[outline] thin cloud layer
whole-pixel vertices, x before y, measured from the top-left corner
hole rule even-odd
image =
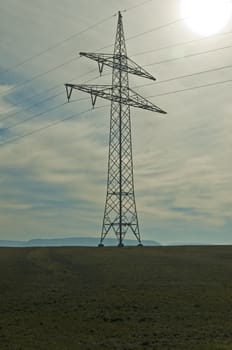
[[[92,235],[96,237],[100,233],[105,200],[110,106],[80,115],[91,108],[89,99],[63,105],[66,101],[64,83],[69,81],[95,83],[110,83],[111,77],[107,75],[97,80],[97,67],[93,62],[82,59],[78,59],[37,79],[29,80],[39,74],[50,70],[75,56],[80,51],[92,51],[114,41],[116,22],[116,16],[109,21],[84,33],[17,68],[3,74],[0,81],[0,142],[22,136],[73,115],[72,119],[0,147],[1,175],[0,222],[2,229],[0,239],[29,239],[39,237],[59,237]],[[189,242],[232,243],[230,234],[232,206],[232,165],[231,160],[232,138],[230,84],[219,85],[167,95],[158,95],[232,78],[232,70],[228,69],[159,84],[163,80],[215,68],[222,65],[228,65],[230,61],[229,50],[210,54],[152,65],[146,68],[158,78],[154,85],[139,88],[146,81],[132,78],[130,84],[138,87],[137,91],[147,97],[151,96],[153,102],[169,113],[164,117],[141,110],[131,109],[136,199],[141,228],[142,238],[158,240],[164,243],[179,241]],[[65,38],[116,12],[118,5],[110,1],[101,15],[97,3],[90,10],[85,1],[71,2],[69,9],[61,2],[31,5],[23,1],[20,6],[14,1],[17,11],[13,13],[8,4],[4,4],[0,15],[5,31],[1,45],[2,58],[1,69],[6,69],[52,45],[60,38]],[[138,10],[123,14],[127,36],[145,31],[157,25],[166,23],[179,15],[177,6],[172,5],[170,18],[165,17],[165,4],[154,1],[141,8],[141,20],[137,26]],[[192,39],[193,35],[181,22],[179,25],[150,33],[146,36],[128,40],[128,55]],[[173,48],[132,58],[144,65],[187,55],[227,44],[229,37],[225,37],[223,42],[216,38],[203,43]],[[88,97],[76,91],[72,100]],[[126,8],[130,5],[128,1],[121,1],[119,6]],[[106,105],[105,101],[98,99],[96,107]],[[15,17],[10,28],[7,23]],[[104,74],[110,73],[110,69],[105,69]],[[159,19],[156,13],[159,6]],[[10,86],[12,91],[6,93]]]

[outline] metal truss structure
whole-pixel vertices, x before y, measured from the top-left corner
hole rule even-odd
[[[75,89],[90,93],[93,108],[98,97],[111,101],[110,130],[109,143],[108,170],[107,189],[105,208],[100,242],[99,246],[104,246],[103,242],[105,238],[111,231],[116,235],[118,242],[118,246],[122,247],[126,233],[130,230],[134,235],[138,241],[138,245],[142,246],[139,228],[135,199],[132,151],[131,130],[130,107],[135,107],[163,114],[167,113],[140,95],[136,92],[129,88],[129,84],[128,73],[153,80],[157,80],[153,76],[130,59],[127,54],[121,13],[119,12],[114,50],[114,54],[88,53],[81,52],[80,55],[93,60],[97,62],[100,74],[102,73],[104,65],[108,66],[112,68],[112,85],[87,85],[65,84],[68,101],[70,100],[72,92]]]

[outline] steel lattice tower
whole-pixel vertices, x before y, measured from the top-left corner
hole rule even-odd
[[[121,13],[119,12],[114,50],[114,54],[88,53],[81,52],[80,55],[97,61],[100,73],[101,75],[104,65],[112,67],[112,85],[85,85],[65,84],[67,93],[68,100],[70,100],[73,88],[90,93],[93,107],[98,96],[111,101],[110,129],[109,144],[107,191],[101,238],[99,246],[103,246],[103,242],[105,238],[110,231],[114,232],[118,240],[118,246],[123,246],[123,240],[128,230],[130,229],[138,241],[138,245],[142,245],[141,241],[135,199],[133,172],[130,109],[130,106],[141,108],[164,114],[166,113],[158,107],[147,100],[134,91],[129,88],[128,72],[129,73],[153,80],[156,79],[134,62],[128,58],[127,54]]]

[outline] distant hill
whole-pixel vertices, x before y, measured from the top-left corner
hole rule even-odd
[[[201,246],[216,245],[216,244],[201,242],[170,242],[168,243],[163,244],[161,245],[168,246],[181,246],[179,247],[184,246]]]
[[[99,238],[91,237],[72,237],[68,238],[58,238],[44,239],[46,238],[40,239],[34,239],[26,241],[18,241],[4,240],[0,240],[0,247],[33,247],[66,246],[90,246],[96,247],[99,243]],[[115,238],[108,238],[104,240],[104,246],[114,246],[118,244]],[[162,245],[159,242],[150,240],[146,240],[142,241],[145,246],[158,246]],[[124,242],[125,246],[136,246],[138,241],[125,239]]]

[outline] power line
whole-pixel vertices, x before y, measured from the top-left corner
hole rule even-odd
[[[232,67],[232,65],[225,65],[227,66],[223,66],[194,73],[176,77],[173,77],[159,82],[153,83],[149,83],[132,87],[135,88],[140,88],[157,84],[155,85],[160,84],[172,81],[177,80],[188,77],[190,77],[198,75],[221,70],[225,69],[230,68]],[[51,96],[36,103],[32,105],[29,109],[34,106],[41,104],[41,103],[56,97],[64,93],[63,92],[63,91],[59,93]],[[27,120],[33,119],[34,117],[39,116],[48,112],[51,109],[41,112],[30,118],[26,119]],[[18,111],[2,119],[0,120],[3,121],[14,115],[15,115],[19,112]],[[86,83],[95,79],[99,77],[95,77],[90,79],[85,82]],[[87,98],[77,99],[76,101],[85,100],[89,98]],[[19,124],[17,123],[13,125],[13,127]],[[22,111],[26,110],[25,109],[24,107],[21,111]],[[20,124],[23,122],[21,121],[18,123]],[[105,76],[109,74],[105,74],[104,76]],[[12,127],[7,128],[8,129]]]
[[[32,60],[43,55],[44,54],[60,46],[78,36],[106,22],[116,16],[114,15],[116,14],[109,16],[84,29],[69,36],[62,40],[35,54],[27,58],[13,66],[8,68],[5,70],[0,73],[4,74],[19,67]],[[127,8],[122,11],[127,12],[142,6],[149,2],[151,2],[154,0],[147,0],[135,5]]]
[[[42,94],[47,93],[51,91],[55,90],[60,87],[63,82],[61,83],[54,85],[56,86],[51,87],[46,90],[45,90],[41,93],[42,92],[33,95],[29,97],[31,98],[30,99],[35,97],[37,96],[44,95]],[[87,75],[96,71],[96,69],[93,69],[91,70],[71,79],[70,81],[74,81],[73,80],[85,77]]]
[[[54,110],[56,110],[67,104],[69,102],[65,102],[58,105],[52,107],[44,111],[40,112],[25,119],[21,120],[9,127],[3,129],[6,131],[6,130],[10,130],[18,126],[19,125],[26,123],[26,122],[36,118],[40,116],[45,114]],[[87,100],[88,98],[86,97],[84,98],[80,98],[75,101],[76,102],[82,101],[83,100]]]
[[[187,91],[194,90],[195,90],[212,86],[214,86],[227,83],[232,82],[232,79],[227,79],[227,80],[212,82],[214,83],[209,83],[197,86],[177,90],[168,92],[155,95],[151,96],[148,96],[148,98],[159,97],[174,94]]]
[[[135,9],[144,5],[148,3],[148,2],[152,2],[154,0],[145,0],[147,1],[143,1],[143,2],[133,6],[127,8],[121,11],[122,12],[127,12],[133,9]]]
[[[83,115],[88,112],[92,111],[92,108],[91,108],[87,110],[79,113],[77,115],[76,113],[69,116],[60,120],[49,124],[45,126],[41,127],[19,136],[17,136],[12,139],[7,140],[1,143],[0,142],[0,146],[2,146],[6,144],[15,142],[16,141],[24,138],[39,132],[41,131],[57,125],[63,122],[74,118],[75,117],[82,115]],[[103,105],[105,106],[94,107],[97,109],[104,108],[108,106],[109,105]]]
[[[133,89],[136,89],[157,84],[155,85],[160,84],[180,79],[197,75],[204,74],[209,72],[218,71],[223,69],[230,68],[232,67],[232,65],[228,65],[226,66],[220,67],[203,71],[190,74],[171,78],[155,83],[151,83],[140,85],[133,87]],[[59,108],[65,104],[67,103],[63,103],[63,104],[56,106],[42,112],[36,114],[28,118],[18,122],[12,126],[5,128],[6,131],[26,122],[27,121],[35,118],[51,111]],[[228,81],[229,83],[230,79],[225,81],[221,81],[214,83],[210,83],[202,85],[198,87],[193,87],[185,89],[177,90],[173,92],[172,91],[167,93],[156,95],[151,97],[163,96],[163,95],[175,93],[184,91],[189,90],[201,88],[209,86],[216,84],[220,84],[224,83]],[[63,94],[63,92],[60,93],[53,96],[52,96],[45,100],[42,101],[45,102],[45,101]],[[89,98],[87,96],[86,98],[82,98],[75,100],[75,102],[79,101],[86,100]],[[0,121],[2,121],[8,118],[5,118]],[[42,102],[37,103],[38,104]]]
[[[52,45],[36,54],[33,55],[20,62],[14,66],[9,68],[2,72],[1,73],[1,74],[5,74],[5,73],[10,71],[21,66],[37,57],[41,56],[49,51],[62,45],[66,42],[88,31],[104,23],[110,19],[114,17],[114,15],[111,15],[92,25],[80,31],[75,33],[68,37],[62,40],[57,42],[56,44]]]
[[[172,62],[178,60],[185,58],[193,57],[206,54],[209,53],[218,51],[231,48],[232,46],[232,45],[228,45],[220,48],[211,49],[206,51],[203,51],[195,53],[182,56],[175,58],[173,58],[156,62],[155,62],[148,64],[144,65],[144,67],[156,65],[164,63]]]
[[[225,69],[232,68],[232,64],[228,64],[230,65],[225,65],[214,68],[201,71],[184,75],[170,78],[161,81],[157,81],[150,83],[148,83],[141,85],[134,86],[133,89],[139,88],[147,86],[155,85],[164,83],[169,82],[174,80],[178,80],[180,79],[194,76],[208,73],[213,72],[219,71]],[[213,51],[225,49],[232,47],[232,45],[221,48],[218,48],[202,52],[196,53],[190,55],[182,56],[178,58],[170,59],[173,60],[180,59],[197,55],[205,54],[210,52]],[[142,66],[143,68],[149,66],[157,64],[157,62],[153,62],[155,63],[152,63],[145,65]],[[110,73],[106,73],[108,74],[103,74],[102,77],[110,75]],[[159,64],[164,62],[165,61],[160,61]]]
[[[227,83],[232,82],[232,79],[227,79],[229,80],[219,81],[215,82],[196,86],[177,90],[159,94],[148,96],[145,97],[148,98],[152,98],[165,96],[169,95],[183,92],[188,91],[195,90],[203,88],[206,88],[210,86],[214,86]],[[33,131],[28,133],[21,136],[17,136],[16,138],[4,141],[5,142],[0,143],[0,146],[4,145],[4,144],[13,142],[20,139],[45,129],[49,127],[51,127],[61,123],[66,120],[73,118],[77,115],[75,114],[73,115],[58,121],[50,124],[47,126],[42,127],[38,129],[33,130]],[[78,114],[78,115],[86,113],[92,110],[92,108]],[[109,105],[105,105],[103,106],[95,107],[95,109],[108,107],[107,106]],[[78,101],[77,99],[75,102]]]
[[[167,49],[180,46],[202,41],[213,38],[214,37],[226,35],[232,33],[232,31],[226,31],[228,32],[218,33],[214,34],[209,37],[202,38],[198,39],[195,39],[184,42],[169,45],[165,46],[155,49],[145,51],[140,53],[134,54],[133,53],[132,57],[135,56],[142,55],[147,53],[156,52]],[[167,23],[159,26],[154,27],[146,31],[137,34],[127,38],[127,41],[137,38],[137,37],[145,35],[155,31],[157,31],[166,27],[173,25],[186,19],[187,18],[182,18]],[[113,46],[113,44],[108,44],[100,49],[99,51],[102,50],[106,49]]]
[[[151,33],[151,32],[159,30],[170,26],[183,21],[187,19],[190,19],[191,17],[192,16],[188,17],[190,16],[186,17],[185,17],[177,19],[162,25],[154,27],[155,28],[150,28],[150,29],[145,31],[141,33],[139,33],[127,38],[127,41],[130,40],[134,39],[140,36]],[[232,3],[230,0],[229,3]]]
[[[41,101],[39,101],[34,104],[33,104],[28,108],[23,108],[18,111],[15,112],[1,119],[0,118],[0,122],[2,122],[17,114],[22,111],[29,110],[33,107],[50,100],[62,94],[60,93],[54,95],[47,97],[49,98],[46,98]]]
[[[228,45],[220,48],[211,49],[209,50],[195,53],[186,55],[179,57],[161,61],[150,63],[143,66],[146,67],[160,64],[165,63],[176,61],[181,59],[186,58],[198,56],[200,55],[218,51],[230,48],[232,47],[232,45]],[[68,62],[70,62],[70,60],[69,61],[66,62],[56,67],[55,67],[48,71],[40,74],[26,81],[22,84],[20,86],[30,82],[31,81],[37,78],[45,75],[53,70],[65,65]],[[1,121],[7,119],[8,119],[9,115],[5,118],[1,119]],[[80,59],[80,57],[72,59],[71,60],[72,61],[74,61],[76,59]],[[231,67],[231,65],[227,65],[229,66],[225,66],[225,68]],[[10,89],[10,90],[15,88],[14,87]],[[14,113],[13,114],[13,115],[17,113],[18,112]],[[90,73],[86,73],[86,75],[88,74]],[[207,70],[210,71],[212,70]],[[18,85],[17,88],[19,87]],[[7,89],[7,91],[6,94],[8,91]],[[153,0],[149,0],[151,1]]]
[[[156,62],[145,65],[144,66],[144,67],[173,61],[178,60],[183,58],[192,57],[208,53],[215,51],[220,51],[218,50],[226,49],[232,47],[232,45],[231,45],[220,48],[218,48],[201,52],[196,53],[183,56],[177,58],[173,58],[173,59]],[[157,84],[170,81],[192,76],[205,73],[219,70],[232,67],[232,65],[227,65],[221,67],[207,70],[183,76],[168,79],[164,81],[155,83]],[[61,93],[51,96],[37,103],[32,105],[30,108],[42,102],[44,102],[50,99],[60,95],[63,93],[61,91]],[[9,115],[2,119],[0,120],[3,121],[14,115],[15,115],[19,112],[17,111]],[[148,83],[141,86],[138,87],[140,87],[152,85],[153,84]],[[86,82],[96,79],[98,77],[94,77]],[[82,77],[90,73],[88,72],[80,76]],[[51,90],[55,88],[52,88],[48,90]],[[95,70],[91,70],[90,72],[94,71]],[[57,87],[59,86],[61,85],[57,85]],[[44,74],[46,73],[41,73]],[[104,74],[107,75],[109,74]]]
[[[16,115],[20,112],[22,111],[29,110],[33,107],[41,104],[42,103],[54,98],[63,94],[63,91],[59,93],[48,97],[37,102],[32,104],[29,108],[21,108],[21,109],[14,112],[1,119],[0,118],[0,122],[4,121]],[[46,93],[49,91],[54,90],[61,87],[61,84],[57,84],[57,85],[49,89],[45,90],[42,94]],[[96,70],[94,69],[78,77],[79,78],[85,76],[94,71]],[[40,92],[39,94],[37,94],[30,96],[29,100],[41,94]],[[86,81],[86,83],[95,79],[97,78],[95,77]],[[12,105],[16,106],[20,105],[19,103],[17,104],[17,103]],[[74,77],[71,81],[75,79]],[[28,100],[27,98],[26,101]]]
[[[73,34],[66,38],[33,55],[20,62],[13,66],[1,72],[1,74],[4,74],[19,67],[32,60],[35,58],[39,57],[51,50],[52,50],[60,46],[78,36],[106,22],[111,19],[115,16],[115,14],[110,16],[109,16],[82,30]],[[147,34],[153,31],[159,30],[182,21],[186,19],[187,18],[182,18],[166,23],[166,24],[155,27],[143,32],[127,38],[127,40],[130,40],[135,38],[139,36]],[[133,6],[129,7],[122,11],[127,12],[134,9],[135,9],[153,1],[154,0],[147,0]],[[176,44],[156,49],[156,51],[162,50],[168,48],[185,44],[187,43],[178,43],[180,44]],[[230,31],[231,32],[219,33],[212,36],[224,35],[232,32]],[[198,39],[187,42],[188,43],[207,39],[209,38],[201,38],[203,39]],[[113,45],[110,44],[108,47]]]
[[[30,83],[30,82],[42,77],[43,76],[44,76],[55,70],[60,68],[76,60],[78,60],[82,57],[76,57],[76,56],[54,67],[31,78],[20,83],[15,86],[12,87],[8,89],[2,93],[1,92],[0,96],[3,96],[14,90],[15,90],[24,85]],[[100,48],[99,51],[103,49],[101,48]]]
[[[0,96],[3,96],[14,90],[18,89],[18,88],[46,75],[53,71],[62,67],[72,62],[72,61],[80,59],[80,57],[75,57],[48,70],[35,76],[20,83],[12,87],[0,94]],[[113,15],[91,26],[80,32],[76,33],[62,41],[41,52],[39,55],[41,55],[45,52],[55,47],[60,45],[64,42],[71,39],[73,37],[83,33],[96,26],[106,21],[115,16]],[[127,41],[133,39],[137,37],[169,26],[184,20],[186,18],[181,18],[163,25],[156,27],[144,32],[135,35],[128,38]],[[153,50],[135,54],[131,57],[135,56],[145,54],[145,53],[158,51],[162,49],[194,42],[196,40],[193,40],[185,43],[181,43],[165,47]],[[192,57],[187,55],[179,58],[176,58],[153,63],[148,65],[165,63],[186,57]],[[126,11],[130,10],[143,5],[154,0],[147,0],[138,5],[133,6],[127,9]],[[209,50],[205,53],[209,52],[224,49],[232,46],[228,46],[226,47],[217,49]],[[98,49],[100,51],[112,45],[111,44]],[[204,38],[202,39],[197,39],[196,41],[204,40],[209,38]],[[33,56],[25,61],[29,61]],[[198,54],[192,54],[193,56]],[[226,34],[231,33],[230,31]]]
[[[66,102],[61,104],[50,108],[46,110],[35,114],[30,117],[19,121],[12,125],[3,129],[6,130],[4,131],[12,129],[19,125],[24,124],[24,123],[37,117],[52,111],[58,109],[64,105],[68,103]],[[44,100],[41,101],[35,104],[36,105],[41,104],[39,103],[44,102],[51,99],[56,97],[64,93],[63,92],[63,91],[55,95],[49,97]],[[86,100],[89,98],[87,97],[83,97],[85,98],[80,98],[75,100],[75,102],[80,101]],[[10,116],[6,116],[8,117],[1,119],[1,122],[7,119]],[[92,79],[88,80],[90,81],[96,79],[94,78]],[[26,109],[21,109],[24,110]]]
[[[190,74],[171,78],[155,83],[151,83],[135,86],[134,85],[133,89],[136,89],[157,84],[155,85],[176,80],[201,74],[204,74],[209,72],[218,71],[223,69],[230,68],[232,67],[232,65],[227,65],[229,66],[225,66],[207,70]],[[5,130],[9,130],[17,126],[37,117],[59,108],[65,104],[67,103],[63,103],[63,104],[53,107],[49,109],[36,114],[28,118],[18,122],[9,127],[5,128]],[[167,93],[151,96],[152,97],[162,96],[167,94],[168,95],[174,93],[190,90],[201,88],[209,86],[216,84],[214,83],[210,83],[197,87],[193,87],[185,89],[177,90],[173,92],[172,91]],[[87,96],[86,98],[82,98],[75,100],[75,102],[79,101],[86,100],[89,98]],[[53,98],[62,94],[64,93],[62,92],[58,94],[50,97],[46,100]],[[225,82],[216,82],[217,85]],[[8,118],[5,118],[0,121],[2,121]],[[88,81],[93,80],[92,78]],[[37,103],[38,104],[42,102]]]
[[[177,23],[181,22],[187,18],[179,18],[179,19],[172,21],[169,22],[165,24],[151,28],[150,29],[145,31],[132,36],[127,38],[126,41],[132,40],[136,38],[150,33],[168,27]],[[113,46],[112,44],[108,44],[102,48],[102,50]]]
[[[189,76],[197,75],[198,74],[202,74],[207,72],[214,71],[222,69],[231,67],[232,65],[228,65],[226,66],[217,68],[210,70],[200,72],[178,77],[168,79],[164,81],[159,82],[156,84],[163,83],[169,81],[183,78]],[[206,51],[193,54],[184,56],[178,58],[170,59],[173,60],[189,57],[192,56],[199,55],[214,51],[225,49],[230,47],[232,46],[228,46],[220,48],[219,48]],[[56,68],[66,64],[66,62],[62,64],[56,67],[55,67],[48,71],[40,74],[30,79],[31,80],[33,80],[40,76],[44,75],[53,70],[58,69]],[[44,101],[44,102],[57,96],[61,94],[62,93],[60,93],[53,96],[47,97],[49,98],[44,99],[38,103],[37,103],[33,105],[36,105]],[[159,62],[155,62],[147,65],[146,66],[167,62],[168,61],[163,61]],[[7,116],[7,117],[2,119],[1,121],[2,121],[6,119],[11,116]],[[141,87],[146,86],[152,84],[145,84],[147,85],[138,86]],[[50,89],[47,90],[51,90],[55,88],[54,87]],[[77,58],[75,58],[71,60],[75,60]],[[17,114],[19,112],[17,112],[13,114]],[[29,80],[25,82],[25,83],[30,81]],[[42,112],[43,114],[46,112]],[[148,0],[151,1],[153,0]]]
[[[52,111],[55,110],[59,109],[60,108],[66,104],[68,103],[66,102],[63,103],[58,105],[57,105],[46,110],[38,113],[32,116],[25,119],[21,120],[17,122],[11,126],[4,129],[6,131],[10,130],[18,126],[19,125],[24,124],[26,122],[36,118],[42,115]]]
[[[152,32],[155,31],[168,27],[177,23],[181,22],[187,18],[180,18],[182,19],[178,19],[167,23],[150,29],[138,34],[131,36],[127,38],[127,41],[132,40],[136,38]]]
[[[211,72],[219,71],[224,69],[231,68],[232,68],[232,63],[231,65],[219,66],[221,67],[214,68],[193,73],[180,76],[174,77],[160,81],[151,83],[144,84],[142,85],[134,86],[133,89],[149,86],[154,85],[160,84],[180,79],[194,76],[204,74]]]
[[[227,35],[232,33],[232,31],[227,31],[229,32],[218,33],[213,35],[209,37],[199,38],[201,39],[195,39],[184,42],[182,42],[165,46],[158,48],[150,50],[145,51],[138,53],[133,54],[132,57],[133,57],[146,54],[160,51],[171,48],[182,46],[190,44],[197,42],[208,40],[218,36],[222,36]]]
[[[63,63],[56,66],[44,72],[34,76],[33,77],[22,82],[8,89],[2,93],[0,95],[1,96],[5,95],[12,91],[17,89],[22,86],[27,84],[36,79],[40,78],[45,75],[49,74],[49,73],[66,65],[74,61],[74,60],[78,60],[81,58],[76,56],[73,58],[68,60]]]

